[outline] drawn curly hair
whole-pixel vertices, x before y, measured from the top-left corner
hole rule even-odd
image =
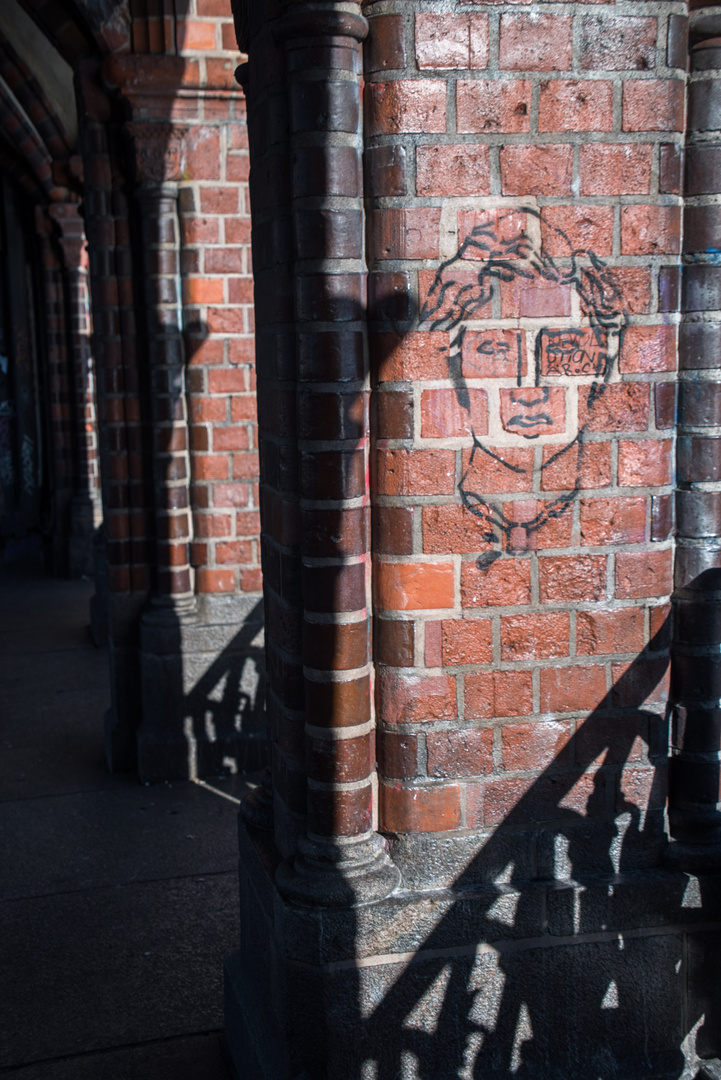
[[[544,227],[551,230],[568,249],[568,255],[551,257],[522,228],[510,239],[499,239],[492,224],[477,224],[463,241],[454,256],[440,264],[421,309],[420,323],[428,323],[431,330],[453,330],[491,303],[494,281],[510,282],[517,278],[531,280],[539,278],[558,285],[572,287],[578,294],[582,310],[600,341],[609,330],[620,330],[625,321],[620,288],[611,269],[591,251],[574,248],[564,231],[544,223]],[[452,280],[447,277],[449,269],[460,263],[466,270],[474,264],[467,258],[470,252],[475,259],[483,260],[474,282]],[[507,211],[506,219],[523,213],[541,221],[542,213],[530,206]],[[602,376],[606,382],[611,374],[612,360],[608,362]]]
[[[462,343],[465,324],[492,302],[494,281],[511,282],[516,279],[543,280],[562,286],[570,286],[578,294],[582,311],[594,333],[604,366],[588,389],[587,405],[591,406],[603,393],[611,377],[626,320],[620,289],[612,270],[591,251],[574,248],[566,234],[544,221],[544,225],[567,250],[564,256],[549,256],[522,227],[509,239],[500,239],[493,224],[478,224],[463,241],[455,255],[439,266],[420,312],[420,322],[432,330],[459,331],[450,344],[459,348]],[[523,471],[495,454],[473,434],[473,446],[468,466],[458,487],[463,504],[489,530],[482,535],[487,542],[494,538],[494,530],[499,534],[505,550],[510,551],[512,531],[520,527],[527,535],[566,512],[580,489],[580,465],[584,431],[580,429],[571,443],[561,448],[543,464],[544,469],[567,453],[577,453],[576,481],[573,490],[554,499],[531,521],[516,521],[482,492],[472,491],[467,485],[476,455],[487,455],[512,472]],[[452,370],[451,374],[459,404],[466,409],[470,407],[465,380]],[[507,211],[499,221],[523,214],[542,220],[542,213],[530,206]],[[477,258],[482,261],[473,281],[468,281],[468,272]],[[464,269],[463,280],[456,280],[449,272],[460,263]],[[616,352],[607,348],[610,332],[617,334]],[[479,566],[486,564],[497,556],[480,556]]]

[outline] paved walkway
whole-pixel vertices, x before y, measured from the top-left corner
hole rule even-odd
[[[58,581],[12,567],[0,572],[0,1077],[29,1080],[229,1080],[221,1052],[223,957],[236,947],[238,937],[235,820],[242,782],[212,781],[212,788],[189,783],[143,787],[131,775],[108,775],[103,756],[103,715],[109,703],[107,650],[92,647],[88,629],[91,583]]]

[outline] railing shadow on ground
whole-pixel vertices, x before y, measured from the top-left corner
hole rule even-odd
[[[233,748],[235,752],[225,753],[219,764],[219,772],[235,774],[253,773],[267,764],[268,754],[265,708],[265,657],[263,644],[252,644],[263,631],[263,601],[259,600],[247,615],[241,628],[188,692],[184,693],[182,706],[186,737],[191,756],[198,742],[205,740],[225,748]],[[198,775],[197,761],[190,775]]]

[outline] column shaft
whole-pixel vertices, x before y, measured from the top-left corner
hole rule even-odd
[[[368,479],[368,374],[365,336],[366,276],[363,254],[362,142],[360,96],[362,61],[360,42],[368,31],[360,11],[333,4],[316,5],[290,4],[279,29],[285,45],[292,159],[291,182],[293,224],[297,385],[296,410],[299,472],[303,666],[308,829],[293,868],[285,865],[278,878],[279,886],[292,899],[341,903],[388,894],[399,880],[379,836],[374,832],[375,734],[371,705],[369,484]]]
[[[74,468],[74,493],[72,498],[69,549],[69,571],[72,577],[93,573],[93,536],[102,519],[95,389],[95,378],[91,339],[90,299],[87,252],[84,225],[76,203],[55,203],[49,212],[59,229],[64,268],[68,341],[71,360],[72,382],[71,402],[75,451]]]
[[[193,577],[189,559],[191,528],[189,487],[188,419],[186,398],[180,279],[180,245],[177,206],[177,185],[173,183],[144,183],[138,193],[142,215],[143,252],[153,434],[153,470],[156,516],[157,570],[155,605],[181,609],[193,604]]]
[[[717,204],[721,183],[717,162],[721,147],[721,82],[716,71],[721,65],[721,39],[704,39],[692,48],[689,86],[684,230],[683,315],[680,337],[680,391],[678,416],[677,495],[678,546],[676,563],[675,624],[672,667],[673,722],[669,801],[671,835],[684,845],[717,843],[721,838],[721,807],[719,803],[719,739],[721,731],[721,467],[721,271],[715,255],[721,223],[721,209]]]

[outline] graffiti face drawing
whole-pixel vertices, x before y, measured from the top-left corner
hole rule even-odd
[[[479,558],[479,565],[528,549],[528,539],[546,523],[567,513],[580,488],[583,445],[595,408],[615,376],[625,320],[619,289],[610,270],[592,252],[574,249],[562,231],[542,223],[540,211],[525,207],[485,214],[488,219],[472,228],[453,256],[439,266],[421,312],[421,321],[431,329],[449,331],[448,366],[459,406],[468,414],[473,447],[465,458],[459,491],[463,504],[479,521],[483,539],[494,549]],[[530,514],[528,500],[494,499],[493,493],[552,489],[549,470],[561,462],[572,483],[554,496],[536,504]],[[473,403],[479,389],[487,396],[489,422],[476,420]]]

